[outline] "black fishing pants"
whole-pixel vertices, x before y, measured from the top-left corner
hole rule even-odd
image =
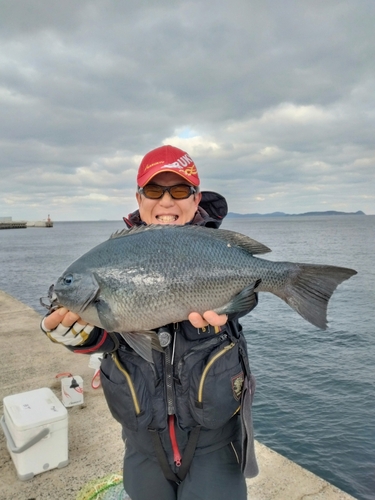
[[[215,451],[202,455],[194,456],[187,476],[179,485],[166,479],[157,461],[153,460],[134,450],[127,442],[127,447],[124,462],[124,489],[132,500],[226,500],[230,499],[241,500],[247,500],[247,490],[245,478],[241,472],[237,457],[231,443]]]

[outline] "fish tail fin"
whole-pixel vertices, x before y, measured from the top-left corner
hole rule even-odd
[[[282,299],[305,319],[314,325],[322,329],[327,329],[327,308],[329,300],[338,285],[358,273],[353,269],[331,266],[304,264],[296,264],[295,270],[291,275],[290,279],[284,288],[273,292]]]

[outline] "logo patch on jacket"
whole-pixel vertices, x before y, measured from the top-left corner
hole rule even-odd
[[[241,397],[244,380],[244,376],[242,371],[240,373],[232,377],[231,380],[232,390],[234,398],[238,401]]]

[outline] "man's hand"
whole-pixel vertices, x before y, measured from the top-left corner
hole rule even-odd
[[[213,311],[207,311],[202,315],[196,312],[190,313],[188,318],[192,325],[196,328],[202,328],[208,325],[217,326],[223,326],[227,322],[228,318],[226,314],[219,315]]]
[[[77,346],[83,344],[87,339],[94,327],[88,324],[81,319],[80,316],[63,307],[58,309],[48,316],[43,319],[41,324],[41,328],[52,341],[58,343],[70,346]]]
[[[63,307],[58,309],[48,316],[43,319],[41,326],[42,329],[52,341],[67,345],[76,346],[84,343],[93,327],[82,320],[79,315],[70,311]],[[192,325],[196,328],[202,328],[208,325],[217,326],[223,326],[227,321],[227,315],[223,314],[219,315],[213,311],[207,311],[202,315],[195,312],[191,313],[188,318]]]
[[[76,322],[81,321],[81,324],[84,324],[78,314],[74,313],[70,311],[65,307],[61,307],[48,316],[44,318],[43,323],[44,328],[49,331],[54,330],[60,323],[65,327],[70,327]]]

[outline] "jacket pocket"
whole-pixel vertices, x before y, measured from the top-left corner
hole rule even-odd
[[[239,411],[244,377],[238,342],[232,342],[222,335],[220,344],[204,348],[204,344],[187,354],[180,362],[180,372],[181,390],[185,396],[185,400],[192,420],[208,429],[215,429],[222,426]]]
[[[151,377],[147,380],[147,375],[151,370],[147,364],[141,367],[138,363],[133,363],[130,361],[125,364],[123,359],[120,360],[118,353],[116,352],[103,358],[101,365],[101,381],[104,393],[107,403],[112,415],[122,426],[136,432],[140,428],[147,428],[152,419],[152,395],[149,381]]]

